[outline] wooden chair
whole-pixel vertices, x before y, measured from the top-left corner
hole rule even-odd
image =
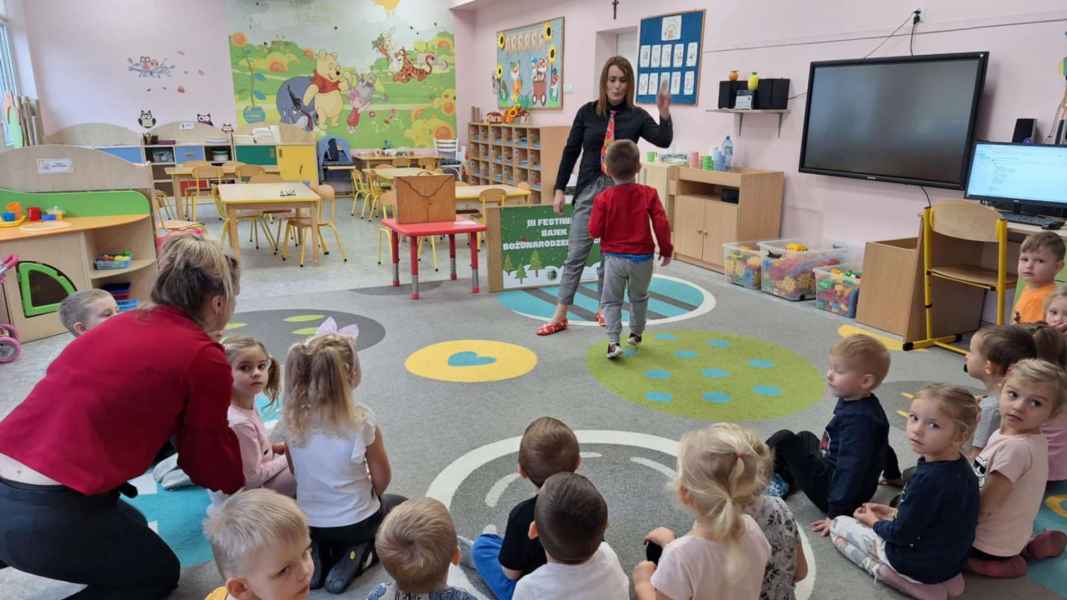
[[[366,216],[367,220],[370,221],[374,219],[375,213],[379,208],[383,192],[381,179],[373,169],[367,169],[364,173],[366,178],[367,192],[368,196],[364,203],[362,216]],[[368,205],[369,207],[369,215],[368,212]]]
[[[262,211],[258,209],[249,209],[247,210],[238,210],[234,218],[237,229],[242,222],[250,222],[250,241],[254,241],[255,248],[259,250],[259,231],[262,229],[268,241],[277,252],[277,245],[276,238],[271,233]],[[221,244],[225,242],[229,233],[230,218],[222,202],[217,187],[212,187],[211,197],[216,207],[223,219],[222,230],[219,240]]]
[[[317,230],[313,230],[311,217],[297,214],[286,219],[285,235],[282,245],[282,259],[286,260],[288,253],[288,242],[294,234],[300,245],[300,266],[303,268],[307,242],[310,237],[311,242],[320,244],[323,254],[329,255],[329,251],[322,233],[324,228],[332,231],[343,258],[343,262],[347,262],[347,255],[336,225],[337,209],[336,193],[332,186],[326,185],[310,185],[311,189],[320,196],[319,209],[319,221]]]
[[[938,278],[996,293],[996,325],[1003,325],[1006,291],[1017,286],[1017,276],[1008,273],[1007,246],[1007,223],[995,209],[974,202],[960,201],[941,202],[925,209],[922,218],[922,228],[925,320],[927,338],[911,344],[913,348],[936,346],[963,354],[967,351],[952,344],[960,339],[960,335],[934,337],[934,316],[933,279]],[[994,244],[996,255],[996,269],[991,269],[980,263],[981,247],[967,243]],[[936,235],[967,245],[953,253],[934,239]],[[952,306],[944,306],[942,310],[953,310]],[[939,256],[938,249],[945,253],[945,257]]]
[[[507,198],[506,192],[500,188],[489,188],[480,193],[479,198],[482,207],[480,212],[475,219],[481,223],[485,222],[487,207],[490,203],[501,207],[505,202]],[[479,239],[479,248],[484,247],[484,239],[485,233],[478,233]]]
[[[517,188],[530,191],[532,192],[532,185],[525,181],[521,181],[516,184]],[[534,194],[532,193],[524,197],[523,198],[523,204],[532,204],[533,202]]]
[[[351,212],[351,216],[355,216],[356,210],[357,200],[362,197],[363,205],[363,211],[365,214],[369,200],[369,192],[366,175],[359,169],[352,169],[351,174],[353,186],[353,199]]]
[[[250,182],[254,177],[266,174],[265,170],[262,166],[254,165],[241,164],[235,168],[236,180]]]
[[[285,181],[280,174],[272,173],[263,173],[250,177],[249,183],[281,183]]]
[[[277,222],[276,229],[274,233],[274,253],[277,254],[279,250],[279,244],[282,238],[282,230],[283,218],[289,216],[293,213],[292,209],[282,208],[275,209],[264,209],[260,212],[264,214],[268,222]],[[285,181],[279,174],[266,172],[249,177],[248,183],[280,183]]]
[[[393,166],[396,168],[407,168],[412,166],[412,159],[408,158],[398,158],[393,161]]]
[[[420,168],[431,171],[436,169],[437,167],[438,160],[433,158],[422,158],[418,159],[417,163]]]
[[[222,167],[207,165],[193,165],[192,170],[192,185],[186,188],[182,198],[182,205],[178,211],[179,215],[188,220],[195,221],[200,200],[206,198],[210,200],[214,188],[222,183],[223,175]],[[224,214],[220,213],[220,218],[225,218]]]

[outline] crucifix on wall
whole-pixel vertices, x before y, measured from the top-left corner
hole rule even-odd
[[[612,0],[613,12],[613,19],[617,21],[617,13],[619,2],[619,0]]]

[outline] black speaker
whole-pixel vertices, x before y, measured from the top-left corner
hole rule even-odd
[[[768,79],[761,79],[757,89],[754,108],[765,109],[783,109],[787,108],[790,79],[770,78]]]
[[[737,92],[740,90],[747,89],[747,80],[739,80],[737,81],[720,81],[719,90],[719,95],[718,108],[735,108]]]
[[[1036,119],[1032,118],[1017,118],[1012,138],[1012,143],[1033,143],[1037,140]]]

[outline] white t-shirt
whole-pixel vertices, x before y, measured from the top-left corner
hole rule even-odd
[[[366,459],[366,450],[375,440],[376,420],[369,408],[361,404],[356,405],[364,411],[366,418],[350,433],[343,436],[314,427],[308,432],[302,446],[297,446],[290,441],[288,449],[294,465],[298,491],[297,501],[312,527],[340,527],[356,524],[374,515],[380,509],[380,502],[374,493]]]
[[[743,515],[745,530],[739,540],[739,553],[737,557],[738,572],[734,574],[733,581],[728,581],[725,572],[728,550],[725,544],[687,534],[677,539],[666,547],[651,581],[656,589],[674,600],[706,599],[743,600],[759,600],[765,570],[770,554],[770,545],[756,522],[749,515]]]
[[[617,555],[606,542],[602,542],[599,548],[589,560],[580,564],[566,564],[549,562],[519,580],[514,591],[513,600],[629,600],[629,579],[623,571]]]

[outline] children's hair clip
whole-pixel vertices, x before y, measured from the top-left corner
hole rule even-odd
[[[335,320],[333,317],[328,317],[318,328],[315,336],[327,334],[336,334],[357,339],[359,334],[359,328],[357,324],[348,325],[339,329]]]

